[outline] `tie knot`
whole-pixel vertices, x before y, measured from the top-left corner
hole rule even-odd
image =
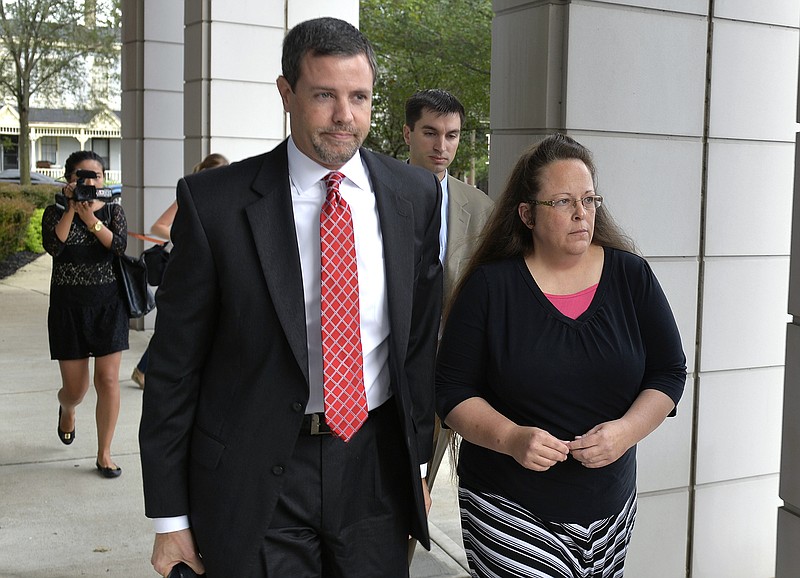
[[[323,179],[328,193],[332,192],[339,193],[339,185],[345,176],[342,172],[334,171],[327,174]]]

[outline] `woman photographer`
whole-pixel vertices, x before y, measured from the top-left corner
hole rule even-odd
[[[90,385],[89,357],[94,357],[94,384],[97,395],[95,415],[98,434],[97,469],[105,478],[117,478],[122,472],[111,458],[111,444],[120,408],[119,371],[122,351],[128,348],[128,313],[120,292],[114,262],[115,256],[125,253],[127,238],[127,224],[121,205],[93,198],[92,188],[102,188],[105,168],[102,158],[92,151],[78,151],[69,156],[65,164],[66,185],[62,191],[63,196],[45,209],[42,222],[43,246],[53,258],[48,325],[51,359],[58,360],[63,384],[58,393],[59,408],[57,433],[62,443],[70,445],[76,437],[76,407],[81,403]],[[89,171],[95,178],[84,173],[79,184],[78,171]]]

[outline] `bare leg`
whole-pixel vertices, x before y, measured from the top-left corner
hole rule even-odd
[[[111,457],[111,445],[120,409],[119,369],[121,360],[121,351],[107,355],[95,358],[95,365],[94,382],[97,394],[96,419],[98,434],[98,444],[97,461],[102,467],[117,468]]]
[[[80,404],[89,388],[89,362],[88,358],[73,360],[58,360],[62,379],[62,386],[58,393],[58,401],[62,408],[61,431],[69,432],[75,429],[75,407]]]

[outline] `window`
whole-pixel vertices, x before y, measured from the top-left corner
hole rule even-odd
[[[18,135],[8,135],[1,138],[0,141],[2,144],[2,168],[5,169],[18,168]]]
[[[57,154],[58,142],[56,137],[40,137],[40,151],[39,160],[48,162],[51,165],[55,165],[57,160]]]

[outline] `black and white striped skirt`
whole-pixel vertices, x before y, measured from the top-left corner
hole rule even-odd
[[[463,539],[472,578],[621,578],[626,554],[635,520],[636,508],[636,492],[632,494],[622,511],[617,515],[591,523],[587,526],[571,523],[561,523],[542,520],[521,506],[498,495],[472,492],[460,486],[459,496]]]

